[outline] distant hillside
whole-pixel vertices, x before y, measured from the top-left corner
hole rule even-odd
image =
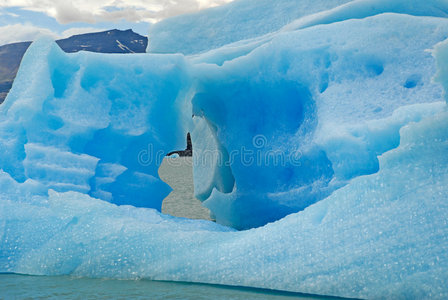
[[[32,42],[23,42],[21,43],[17,43],[5,45],[0,47],[0,103],[3,102],[12,85],[13,81],[15,77],[22,58],[25,52],[31,43]]]
[[[102,32],[82,34],[74,36],[56,41],[63,51],[70,53],[77,52],[82,50],[86,51],[104,53],[145,53],[148,41],[147,37],[142,36],[129,29],[124,31],[114,29]],[[22,57],[32,42],[21,42],[0,46],[0,103],[3,102],[12,85],[20,64]]]
[[[125,31],[115,30],[111,30],[103,32],[82,34],[83,35],[75,35],[66,39],[56,41],[57,43],[64,51],[69,53],[76,52],[83,50],[87,51],[105,53],[144,53],[146,50],[148,38],[135,33],[130,29]]]

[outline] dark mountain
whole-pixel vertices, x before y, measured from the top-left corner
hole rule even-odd
[[[136,33],[135,33],[130,29],[125,31],[115,30],[111,30],[103,32],[82,34],[83,35],[75,35],[66,39],[56,41],[57,43],[64,51],[69,53],[76,52],[83,50],[87,51],[105,53],[145,53],[148,41],[147,38]]]
[[[130,30],[120,31],[122,30],[115,30],[77,35],[64,39],[55,41],[65,52],[70,53],[81,51],[87,51],[103,53],[145,53],[148,41],[147,37],[142,36]],[[12,85],[20,64],[22,57],[32,42],[21,42],[0,46],[0,104],[3,102]]]
[[[21,60],[25,52],[28,48],[31,42],[24,42],[20,43],[17,43],[0,46],[0,103],[3,102],[12,85],[14,79],[18,70]]]

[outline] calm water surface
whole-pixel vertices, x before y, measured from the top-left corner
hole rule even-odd
[[[278,300],[285,299],[330,299],[323,297],[317,297],[292,293],[278,292],[260,289],[241,288],[213,285],[185,283],[165,282],[161,282],[145,280],[121,280],[76,278],[65,276],[31,276],[11,274],[0,274],[0,299],[10,300],[11,299],[196,299],[233,299],[237,300],[256,299]]]

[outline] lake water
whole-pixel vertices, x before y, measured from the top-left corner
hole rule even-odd
[[[75,278],[67,276],[31,276],[11,274],[0,274],[0,299],[10,300],[11,299],[196,299],[233,299],[237,300],[256,299],[278,300],[285,299],[331,299],[316,296],[266,290],[202,284],[163,282],[144,280],[123,280],[101,279]]]
[[[12,274],[0,274],[0,299],[136,299],[276,299],[333,299],[331,298],[259,289],[213,285],[187,283],[165,282],[145,280],[122,280],[79,278],[67,276],[32,276]],[[208,209],[202,206],[200,201],[195,198],[193,194],[192,161],[191,157],[182,157],[180,158],[165,158],[159,171],[160,177],[172,187],[173,191],[163,202],[162,211],[167,214],[197,219],[210,219],[210,213]]]

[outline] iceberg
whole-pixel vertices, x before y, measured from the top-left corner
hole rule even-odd
[[[303,8],[258,31],[237,16],[221,29],[229,32],[196,49],[189,46],[202,44],[194,38],[180,50],[172,32],[187,22],[197,29],[194,16],[179,16],[152,27],[152,41],[169,41],[166,47],[185,54],[138,54],[130,56],[62,52],[53,41],[43,39],[32,44],[24,58],[10,94],[0,108],[0,272],[48,275],[70,274],[78,276],[185,281],[249,286],[334,296],[364,298],[448,298],[448,260],[447,187],[448,181],[448,114],[447,110],[448,70],[448,26],[446,2],[437,0],[412,4],[407,1],[360,0],[324,2],[303,2]],[[195,194],[212,212],[218,223],[171,217],[160,213],[161,203],[171,189],[159,178],[157,171],[166,153],[182,147],[187,131],[192,134]],[[213,25],[238,6],[259,7],[248,0],[199,13]],[[278,10],[272,13],[273,20],[286,14],[292,2],[261,2],[269,6],[278,3]],[[241,22],[241,36],[231,34]]]

